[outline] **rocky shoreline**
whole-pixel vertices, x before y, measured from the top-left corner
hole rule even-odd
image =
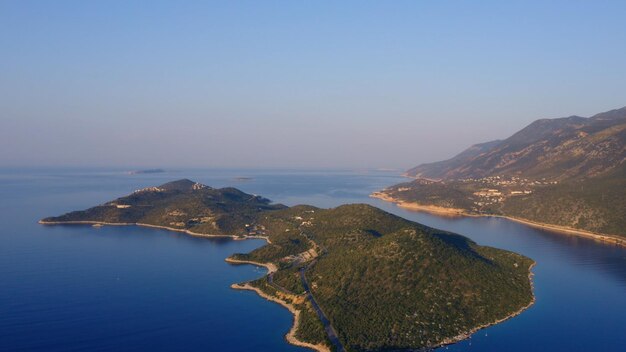
[[[285,336],[285,338],[290,344],[301,347],[309,348],[318,352],[330,352],[328,346],[320,344],[313,344],[302,341],[297,338],[296,335],[298,328],[301,311],[295,308],[295,306],[277,297],[269,295],[258,288],[254,287],[247,283],[241,284],[232,284],[230,288],[241,290],[250,290],[255,292],[263,298],[269,301],[274,302],[288,309],[293,315],[294,320],[291,328]],[[249,264],[257,265],[252,262]],[[265,266],[262,263],[258,265]]]
[[[456,343],[466,339],[478,331],[489,327],[505,321],[519,315],[523,312],[528,309],[536,302],[536,298],[534,292],[533,274],[532,270],[536,264],[534,261],[529,267],[528,270],[529,271],[528,278],[530,282],[532,298],[529,304],[510,314],[503,318],[497,320],[493,322],[481,325],[470,330],[455,337],[445,340],[432,348],[436,348]]]

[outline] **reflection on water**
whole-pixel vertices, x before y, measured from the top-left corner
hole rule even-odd
[[[536,304],[519,316],[477,333],[469,340],[442,349],[456,351],[621,351],[626,344],[626,249],[598,243],[592,240],[533,228],[501,218],[447,218],[409,211],[367,196],[372,192],[405,179],[383,172],[341,172],[254,170],[181,170],[159,174],[127,175],[121,170],[0,170],[0,235],[0,350],[12,350],[10,344],[44,350],[82,349],[127,350],[146,349],[169,350],[182,346],[192,350],[200,349],[232,351],[303,351],[284,343],[282,336],[290,326],[290,313],[247,292],[236,292],[227,288],[230,283],[258,276],[260,270],[249,266],[232,267],[224,263],[222,258],[236,251],[247,251],[263,243],[256,241],[205,240],[166,231],[133,227],[44,227],[34,223],[39,218],[101,203],[136,189],[186,177],[215,187],[234,186],[288,205],[303,204],[331,207],[346,203],[366,202],[411,220],[467,236],[480,244],[511,250],[533,258],[537,263],[534,272]],[[244,182],[235,180],[236,176],[251,177]]]

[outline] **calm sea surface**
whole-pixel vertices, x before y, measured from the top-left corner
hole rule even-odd
[[[303,204],[331,207],[346,203],[367,202],[408,219],[468,236],[478,243],[519,252],[538,261],[534,273],[536,304],[518,317],[476,333],[471,339],[446,348],[453,351],[626,351],[626,249],[599,244],[592,241],[535,229],[502,219],[490,218],[446,218],[402,210],[390,204],[367,197],[370,192],[404,180],[389,172],[328,171],[184,170],[159,174],[127,175],[122,170],[82,169],[0,169],[0,351],[170,351],[177,350],[232,351],[308,351],[287,344],[283,339],[293,320],[288,311],[249,292],[230,290],[229,284],[262,276],[265,271],[251,266],[231,266],[223,260],[234,252],[246,252],[265,244],[260,240],[235,241],[224,239],[200,239],[162,230],[133,227],[43,226],[37,224],[37,219],[98,204],[146,186],[156,185],[179,178],[190,178],[214,187],[233,186],[288,205]],[[247,181],[237,180],[237,176],[253,177]]]

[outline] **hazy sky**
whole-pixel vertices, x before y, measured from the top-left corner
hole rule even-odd
[[[585,116],[626,105],[626,1],[284,1],[179,1],[51,1],[1,0],[0,5],[0,166],[31,165],[70,165],[142,167],[395,167],[404,169],[423,162],[447,158],[471,144],[506,137],[537,118],[577,115]]]

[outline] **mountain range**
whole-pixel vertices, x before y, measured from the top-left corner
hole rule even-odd
[[[481,178],[491,176],[514,176],[530,178],[543,178],[560,181],[570,179],[595,177],[605,175],[616,169],[623,167],[626,159],[626,107],[594,115],[588,118],[574,116],[552,119],[539,119],[508,138],[474,145],[456,156],[448,160],[420,165],[407,171],[406,175],[412,177],[444,180],[449,179]]]
[[[597,114],[588,118],[577,116],[537,120],[506,139],[477,144],[448,160],[420,165],[407,171],[404,175],[417,180],[389,187],[372,195],[383,199],[437,209],[454,209],[454,212],[476,215],[500,215],[568,230],[581,230],[593,234],[618,238],[619,244],[626,235],[626,107]]]

